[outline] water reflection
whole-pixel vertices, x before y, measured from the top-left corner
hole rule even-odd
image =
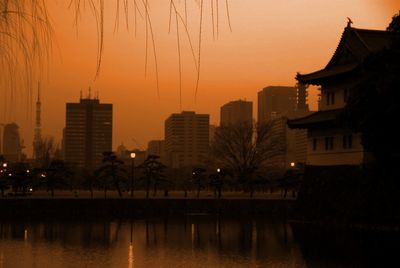
[[[373,240],[360,240],[353,234],[340,235],[323,232],[317,233],[313,230],[295,227],[283,222],[272,222],[267,220],[246,218],[238,219],[231,219],[209,216],[193,216],[181,218],[141,219],[126,221],[77,222],[62,222],[0,223],[0,267],[137,267],[289,267],[360,267],[379,262],[374,257],[381,258],[381,255],[373,255]],[[364,242],[368,242],[369,247],[365,247]],[[362,256],[366,252],[370,256]]]

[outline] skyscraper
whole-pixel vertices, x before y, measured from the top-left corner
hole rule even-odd
[[[209,114],[196,114],[195,112],[185,111],[179,114],[174,113],[165,120],[165,147],[167,164],[171,167],[175,168],[192,167],[202,165],[208,156],[209,148]]]
[[[20,161],[21,159],[22,145],[20,140],[19,129],[18,125],[14,123],[9,123],[11,124],[7,124],[4,126],[3,137],[3,153],[4,157],[7,161],[16,162]]]
[[[265,88],[258,92],[258,123],[261,124],[265,123],[274,118],[278,116],[287,116],[291,114],[296,110],[297,106],[297,87],[277,86],[270,86]]]
[[[91,100],[90,95],[86,98],[81,98],[79,103],[66,103],[66,123],[64,141],[65,146],[64,151],[66,161],[76,164],[78,167],[95,168],[102,164],[102,152],[112,151],[112,104],[100,104],[98,97]]]
[[[261,124],[269,123],[271,128],[268,134],[284,143],[285,150],[281,152],[278,152],[268,159],[267,165],[282,168],[288,168],[292,162],[299,163],[306,163],[306,151],[307,135],[306,131],[289,129],[286,123],[289,117],[291,119],[309,114],[307,102],[307,88],[301,85],[297,85],[297,87],[275,86],[269,86],[258,92],[258,123]]]
[[[252,102],[243,100],[238,100],[236,101],[232,101],[223,105],[220,110],[220,125],[230,125],[243,123],[247,123],[251,124],[253,119],[253,115],[252,113],[253,107]]]

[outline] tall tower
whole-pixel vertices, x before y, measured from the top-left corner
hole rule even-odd
[[[33,158],[38,162],[41,156],[41,146],[42,142],[41,131],[41,110],[40,91],[40,82],[38,82],[38,89],[36,105],[36,116],[34,133],[33,148]]]

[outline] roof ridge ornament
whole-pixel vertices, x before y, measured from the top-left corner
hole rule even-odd
[[[347,24],[347,28],[351,28],[351,24],[353,24],[353,20],[352,22],[351,18],[347,17],[348,21]]]

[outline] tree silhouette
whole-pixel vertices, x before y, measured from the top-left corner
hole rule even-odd
[[[89,171],[85,169],[81,171],[80,177],[82,182],[81,184],[84,188],[89,190],[91,198],[93,198],[94,193],[93,192],[94,188],[96,185],[96,176],[95,172],[93,173],[89,172]]]
[[[249,189],[251,197],[253,194],[255,185],[259,183],[260,177],[256,175],[260,169],[268,158],[281,154],[285,149],[285,143],[283,137],[275,135],[270,135],[272,127],[272,123],[259,125],[246,123],[225,125],[219,127],[216,131],[214,141],[211,148],[212,153],[216,160],[216,164],[225,170],[229,170],[236,179],[238,183]]]
[[[51,192],[51,196],[54,197],[54,193],[55,189],[60,188],[66,187],[68,185],[69,179],[73,176],[73,172],[71,168],[62,160],[60,160],[54,159],[56,160],[52,160],[48,168],[47,168],[43,170],[45,171],[38,175],[41,177],[42,183],[43,184],[47,187],[47,190]]]
[[[144,162],[140,165],[139,164],[139,168],[143,169],[143,177],[140,179],[145,182],[146,194],[146,198],[150,197],[149,196],[150,187],[153,186],[153,196],[156,196],[157,188],[160,184],[168,182],[164,174],[163,173],[166,167],[166,166],[162,164],[159,160],[160,157],[156,155],[149,155]]]
[[[206,176],[205,174],[207,170],[203,168],[194,168],[192,172],[192,180],[195,185],[196,185],[197,189],[197,198],[199,198],[200,193],[201,189],[205,187],[206,180]]]
[[[13,176],[9,176],[9,182],[11,185],[14,192],[22,192],[25,194],[29,186],[30,187],[31,187],[33,182],[30,168],[28,164],[23,162],[19,162],[14,164],[13,164],[11,168],[10,167],[10,172]]]
[[[106,199],[106,194],[111,185],[114,186],[118,193],[118,197],[122,197],[121,185],[120,184],[124,181],[126,177],[125,175],[126,171],[123,167],[123,162],[116,156],[114,152],[103,152],[103,165],[95,171],[95,176],[99,184],[104,190],[104,196]]]
[[[399,13],[394,15],[392,19],[392,20],[387,28],[388,31],[395,32],[400,32],[400,10]]]

